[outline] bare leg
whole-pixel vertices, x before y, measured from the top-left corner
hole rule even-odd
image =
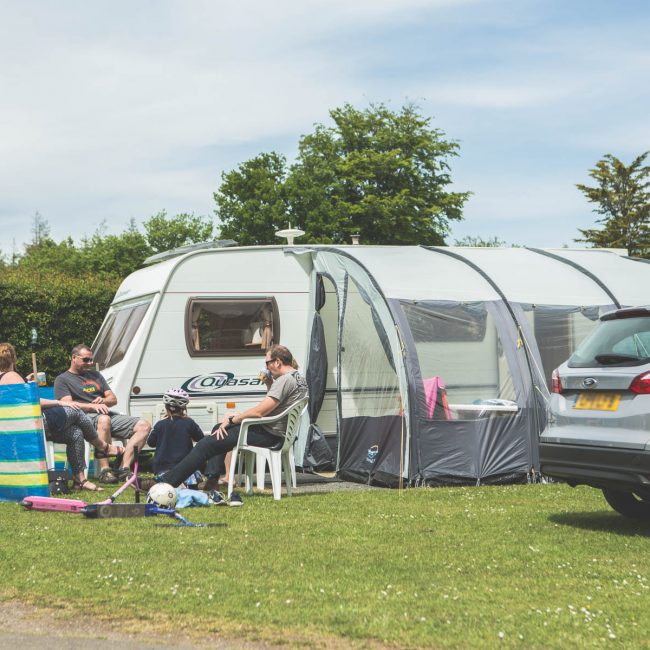
[[[134,433],[129,439],[125,447],[121,465],[122,468],[130,468],[134,460],[134,450],[137,446],[140,450],[146,443],[146,441],[151,430],[151,426],[148,421],[141,419],[136,424],[133,429]]]
[[[112,441],[110,423],[110,416],[106,415],[100,415],[97,419],[96,425],[98,436],[102,442],[101,447],[106,443],[110,444]],[[106,457],[102,459],[95,459],[99,464],[100,471],[109,468],[109,461]]]
[[[230,451],[226,454],[224,463],[225,465],[225,474],[224,476],[225,480],[225,484],[226,482],[227,484],[230,471],[230,469],[232,458],[232,451]]]

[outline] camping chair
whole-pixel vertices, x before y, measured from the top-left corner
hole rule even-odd
[[[293,484],[295,479],[295,462],[293,450],[293,445],[298,432],[299,421],[307,406],[308,399],[306,396],[281,413],[271,417],[255,418],[247,418],[242,421],[237,445],[233,448],[228,483],[228,498],[232,493],[234,484],[235,472],[239,456],[239,463],[238,474],[240,474],[243,463],[246,478],[245,480],[246,494],[252,494],[253,467],[255,462],[263,463],[262,469],[268,461],[274,500],[281,500],[281,481],[283,472],[287,489],[287,496],[291,496]],[[248,429],[251,425],[269,424],[280,420],[287,416],[287,426],[284,436],[284,442],[282,448],[277,450],[249,445],[247,441]]]
[[[56,470],[56,453],[55,444],[59,444],[47,440],[43,434],[44,439],[46,463],[48,470]],[[85,456],[85,462],[87,470],[90,468],[90,446],[88,442],[84,440]],[[66,468],[67,466],[67,459],[66,461]]]

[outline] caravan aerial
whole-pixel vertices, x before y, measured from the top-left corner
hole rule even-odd
[[[265,390],[258,376],[266,348],[274,341],[289,346],[310,383],[310,405],[296,447],[296,463],[306,469],[332,461],[339,477],[379,485],[473,483],[534,479],[539,468],[538,437],[545,424],[550,373],[591,329],[601,313],[617,306],[639,303],[650,280],[650,267],[612,252],[369,246],[278,246],[238,247],[219,242],[171,252],[123,280],[94,344],[95,358],[121,404],[132,414],[156,420],[163,414],[162,394],[169,385],[182,386],[192,397],[189,414],[207,431],[229,408],[241,410],[259,401]],[[330,445],[315,447],[321,431]]]

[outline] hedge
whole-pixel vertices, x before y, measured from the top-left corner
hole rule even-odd
[[[46,371],[48,384],[52,383],[54,377],[69,367],[71,347],[81,342],[91,344],[100,327],[106,312],[120,283],[119,279],[100,275],[83,277],[73,277],[56,273],[46,274],[3,269],[0,273],[0,341],[12,343],[16,349],[18,358],[17,369],[24,377],[32,371],[31,352],[36,352],[39,371]],[[32,350],[31,339],[32,328],[36,328],[38,335],[36,347]]]

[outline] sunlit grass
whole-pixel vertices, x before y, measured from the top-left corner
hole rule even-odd
[[[373,641],[403,647],[533,646],[538,647],[604,646],[616,642],[631,646],[648,645],[650,634],[650,524],[628,521],[611,511],[598,491],[561,485],[530,485],[499,487],[362,491],[299,495],[275,502],[266,494],[245,499],[244,508],[211,507],[183,511],[194,522],[227,522],[227,528],[159,528],[165,518],[90,520],[75,514],[29,512],[14,503],[0,504],[0,577],[3,594],[38,603],[78,603],[79,611],[119,617],[122,623],[144,621],[150,629],[176,627],[191,633],[213,632],[307,644],[342,638],[362,645]]]

